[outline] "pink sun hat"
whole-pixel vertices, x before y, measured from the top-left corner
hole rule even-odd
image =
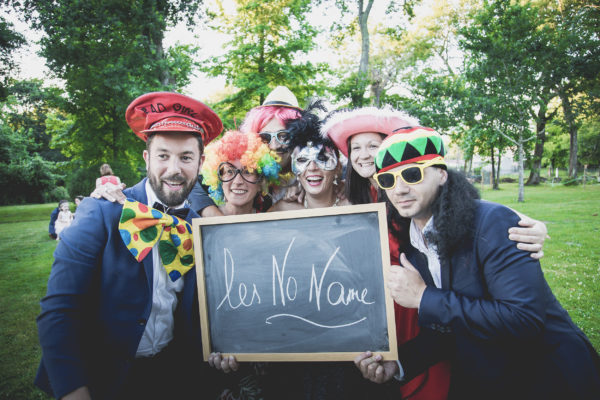
[[[401,111],[396,110],[388,106],[382,108],[368,107],[347,110],[335,111],[329,114],[325,119],[321,127],[321,135],[324,137],[329,137],[335,144],[344,156],[348,157],[348,139],[355,134],[364,133],[379,133],[388,136],[394,133],[394,130],[419,125],[418,120]]]

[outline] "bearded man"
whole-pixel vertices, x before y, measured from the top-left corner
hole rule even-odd
[[[135,134],[148,144],[143,153],[148,177],[123,193],[128,197],[124,205],[86,197],[78,207],[76,220],[64,234],[56,249],[46,295],[41,302],[41,313],[37,319],[42,356],[36,384],[50,394],[63,399],[182,398],[192,394],[185,385],[201,350],[197,306],[196,284],[190,222],[197,214],[187,207],[186,198],[196,182],[203,156],[203,146],[222,132],[222,122],[210,108],[191,98],[176,93],[156,92],[140,96],[131,103],[126,112],[126,119]]]

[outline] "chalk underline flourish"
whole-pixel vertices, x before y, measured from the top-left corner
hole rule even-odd
[[[284,314],[279,314],[273,315],[265,319],[266,324],[273,324],[269,320],[280,317],[289,317],[299,319],[305,322],[315,326],[332,329],[337,328],[342,328],[350,326],[355,325],[367,319],[367,317],[364,317],[359,320],[345,324],[339,325],[325,325],[317,323],[302,317],[296,315],[283,313]]]

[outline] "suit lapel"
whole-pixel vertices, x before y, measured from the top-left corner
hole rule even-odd
[[[148,178],[144,178],[144,179],[134,186],[130,188],[125,190],[124,193],[127,197],[145,204],[148,202],[145,187],[146,182]],[[141,263],[144,269],[146,276],[149,289],[151,293],[153,289],[153,251],[144,258]]]
[[[428,266],[428,262],[426,256],[411,245],[410,248],[411,249],[407,254],[409,260],[413,265],[419,272],[426,285],[435,287],[431,273]]]

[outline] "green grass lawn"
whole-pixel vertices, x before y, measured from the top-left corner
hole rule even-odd
[[[500,190],[483,189],[482,195],[484,199],[501,203],[527,215],[546,223],[550,238],[544,244],[544,257],[541,262],[545,276],[555,295],[577,324],[587,335],[596,349],[600,351],[600,248],[597,243],[600,232],[600,185],[573,186],[547,185],[536,187],[525,187],[524,203],[517,203],[517,184],[505,184],[500,184]]]
[[[39,310],[39,300],[44,296],[54,250],[57,242],[48,237],[48,227],[49,217],[56,204],[42,205],[10,206],[0,208],[0,234],[0,360],[0,399],[24,399],[47,398],[44,393],[36,389],[32,383],[40,357],[40,351],[35,320]]]
[[[50,214],[55,204],[0,207],[0,257],[0,354],[2,362],[0,366],[0,399],[23,399],[48,398],[34,387],[32,383],[40,357],[35,319],[39,311],[39,300],[43,297],[52,261],[52,255],[57,242],[48,238],[47,229]],[[482,193],[483,198],[504,204],[546,223],[551,238],[545,242],[545,256],[542,260],[542,266],[546,277],[556,296],[575,321],[590,338],[595,348],[600,351],[600,252],[597,241],[600,231],[600,185],[589,185],[585,187],[543,186],[525,189],[525,203],[517,203],[517,184],[501,184],[501,191],[485,189]]]

